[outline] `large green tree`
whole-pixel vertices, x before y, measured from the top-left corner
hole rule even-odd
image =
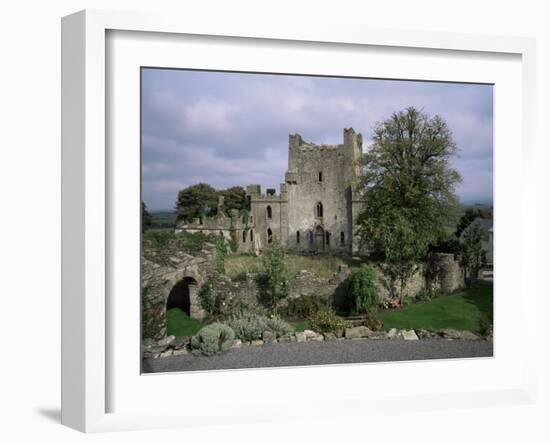
[[[364,173],[358,188],[368,203],[358,219],[358,231],[365,246],[384,257],[386,270],[392,282],[398,284],[401,298],[408,279],[415,272],[417,263],[425,259],[430,245],[436,244],[445,234],[445,225],[455,222],[458,201],[454,189],[456,184],[462,180],[460,175],[449,163],[457,149],[446,121],[440,116],[431,117],[413,107],[393,113],[391,117],[375,126],[372,145],[362,159]]]
[[[245,191],[243,187],[237,186],[232,187],[218,191],[217,194],[224,197],[224,209],[228,215],[230,210],[235,209],[239,210],[247,209],[247,200]]]
[[[210,215],[216,213],[217,207],[217,192],[213,187],[205,183],[199,183],[183,189],[178,192],[176,204],[177,219],[178,221],[182,220],[188,222],[190,222],[201,215]]]

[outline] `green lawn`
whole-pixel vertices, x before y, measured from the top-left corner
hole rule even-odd
[[[167,325],[167,335],[184,336],[191,336],[196,334],[203,325],[201,321],[189,317],[185,312],[178,308],[173,308],[167,311],[166,319]]]
[[[302,332],[310,327],[309,320],[305,319],[301,320],[292,320],[288,321],[294,328],[296,332]]]
[[[493,318],[493,285],[489,283],[478,282],[471,288],[459,293],[440,297],[428,302],[424,302],[410,305],[401,309],[381,311],[379,315],[384,324],[383,329],[397,328],[402,329],[430,329],[434,330],[447,329],[468,330],[476,332],[479,330],[481,315],[485,315],[492,325]]]

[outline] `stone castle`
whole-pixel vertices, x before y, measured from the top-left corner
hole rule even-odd
[[[359,252],[359,240],[354,233],[355,223],[364,203],[354,189],[361,172],[358,160],[362,157],[362,135],[351,128],[344,130],[343,144],[333,145],[317,145],[305,142],[298,134],[289,135],[288,158],[288,169],[278,195],[275,189],[267,189],[264,195],[259,184],[246,185],[246,195],[250,204],[250,213],[244,215],[235,210],[227,217],[221,209],[215,217],[197,219],[190,223],[179,223],[176,227],[176,232],[182,231],[212,233],[218,234],[229,240],[234,239],[239,251],[261,251],[276,238],[290,250],[303,253],[354,254]],[[219,210],[223,205],[223,199],[219,199]]]

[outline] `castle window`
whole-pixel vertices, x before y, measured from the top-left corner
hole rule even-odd
[[[250,240],[252,243],[253,239],[253,230],[250,230]]]
[[[300,233],[298,230],[296,233],[296,243],[299,244],[300,242]]]
[[[269,229],[267,231],[268,240],[268,244],[271,244],[273,239],[273,236],[272,231],[273,230]]]
[[[344,232],[341,232],[340,235],[340,244],[343,245],[345,244],[345,236]]]
[[[314,241],[314,236],[313,231],[310,230],[308,233],[309,244],[312,245],[313,245]]]
[[[220,230],[219,233],[222,238],[224,237],[223,231]]]
[[[318,174],[319,182],[322,182],[323,180],[323,176],[321,171],[320,170]]]
[[[319,217],[323,217],[323,206],[321,202],[318,202],[316,205],[316,216]]]
[[[243,230],[242,235],[242,242],[245,243],[246,243],[246,231]]]
[[[330,244],[330,232],[328,231],[325,232],[326,240],[326,245],[329,246]]]
[[[267,219],[272,219],[272,211],[271,206],[267,206],[267,207],[266,211]]]

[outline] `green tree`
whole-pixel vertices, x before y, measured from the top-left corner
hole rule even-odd
[[[487,208],[475,207],[477,208],[467,208],[464,213],[459,220],[457,224],[456,233],[456,237],[459,238],[464,230],[477,218],[491,219],[493,216],[492,210]]]
[[[406,282],[417,268],[417,263],[425,259],[430,245],[436,244],[445,234],[445,225],[456,222],[458,203],[454,190],[455,185],[461,181],[461,175],[448,163],[457,149],[446,121],[438,115],[431,118],[413,107],[393,113],[391,117],[375,126],[372,145],[362,159],[364,174],[357,189],[368,202],[358,219],[358,231],[363,243],[373,253],[378,253],[384,257],[385,267],[392,281],[398,283],[401,300]]]
[[[141,228],[142,226],[142,232],[152,227],[152,217],[151,215],[147,209],[145,204],[142,200],[141,204],[142,218]]]
[[[176,204],[177,219],[178,221],[182,220],[188,222],[190,222],[201,215],[209,215],[216,213],[217,205],[217,192],[213,187],[205,183],[199,183],[180,190],[178,193]]]
[[[378,301],[378,297],[376,285],[376,274],[373,268],[365,264],[364,264],[357,268],[353,269],[350,276],[349,283],[350,292],[353,297],[353,303],[352,310],[354,314],[370,313],[377,305]]]
[[[267,248],[262,258],[263,272],[264,279],[261,285],[263,289],[265,301],[266,301],[273,314],[276,314],[278,303],[288,296],[288,288],[289,276],[286,250],[282,244],[275,237],[272,242]]]
[[[234,209],[241,210],[247,209],[247,200],[245,191],[243,187],[237,186],[232,187],[218,191],[218,195],[223,196],[224,198],[224,209],[228,215],[230,210]]]
[[[483,247],[482,243],[484,235],[484,231],[481,225],[476,222],[472,222],[464,231],[462,237],[462,262],[466,270],[467,281],[469,285],[477,276],[480,269],[483,265],[485,261],[485,257],[486,253]]]

